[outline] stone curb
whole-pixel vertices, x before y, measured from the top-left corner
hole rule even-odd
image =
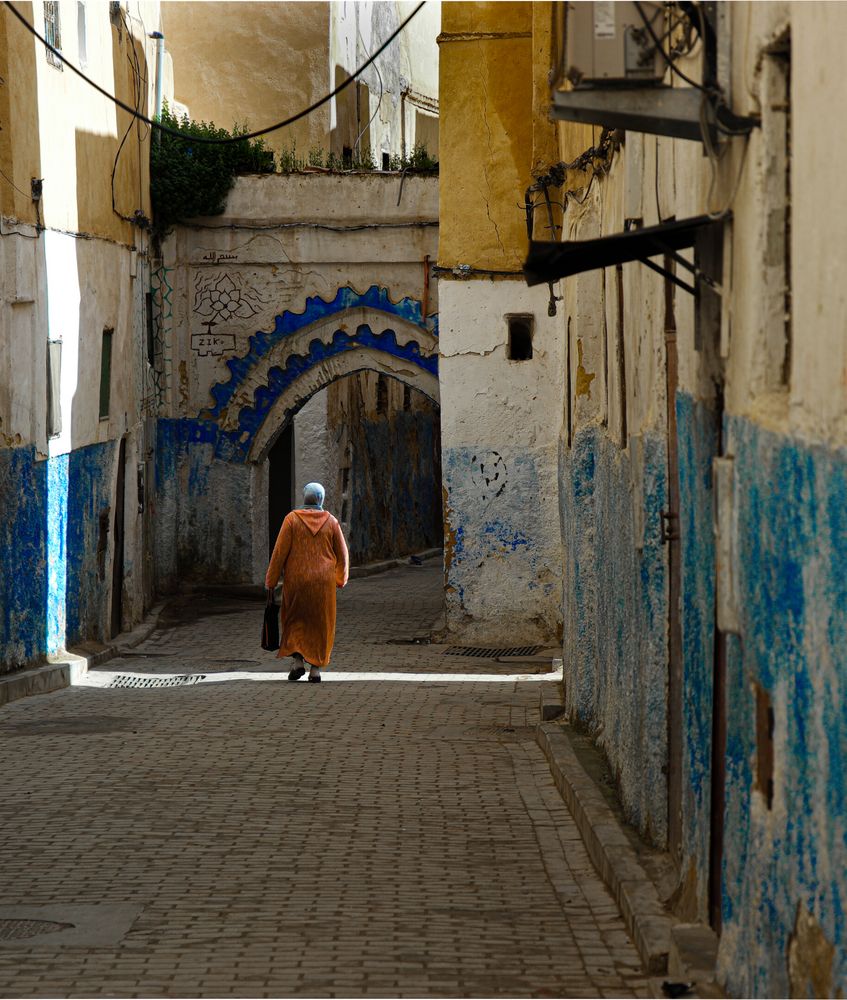
[[[352,567],[349,574],[349,579],[357,579],[377,574],[409,563],[410,555],[398,558]],[[442,552],[441,548],[436,548],[413,554],[418,558],[425,561],[440,556]]]
[[[661,975],[667,972],[671,938],[671,929],[675,922],[663,905],[655,886],[639,862],[637,855],[598,788],[580,764],[567,735],[567,726],[541,722],[536,728],[536,738],[547,759],[556,784],[574,818],[595,868],[608,886],[619,906],[631,937],[649,975]]]
[[[72,686],[88,670],[143,642],[155,629],[166,602],[161,602],[153,607],[143,622],[131,630],[120,634],[108,645],[89,643],[69,649],[61,653],[49,656],[46,664],[0,677],[0,707],[23,698],[47,694]]]

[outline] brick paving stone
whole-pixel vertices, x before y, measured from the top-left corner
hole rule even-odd
[[[613,901],[597,876],[533,737],[538,684],[515,682],[508,674],[539,672],[543,667],[446,656],[443,648],[413,642],[431,628],[441,610],[440,569],[428,563],[354,581],[340,594],[338,635],[331,671],[499,675],[504,681],[392,682],[366,679],[318,685],[243,680],[156,689],[72,688],[0,708],[0,763],[5,777],[4,862],[0,870],[0,899],[8,906],[134,901],[144,909],[123,941],[112,947],[66,949],[29,942],[0,950],[0,997],[80,996],[493,996],[649,996],[649,985]],[[147,673],[287,672],[290,666],[258,648],[262,603],[220,596],[173,602],[148,640],[102,670]],[[91,721],[88,733],[60,729],[69,720]]]

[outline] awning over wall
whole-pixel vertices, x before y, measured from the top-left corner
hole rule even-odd
[[[668,254],[674,257],[677,250],[694,246],[700,236],[713,228],[722,226],[724,219],[716,220],[706,214],[695,217],[632,230],[619,234],[589,240],[564,242],[532,241],[523,271],[529,286],[552,282],[564,277],[629,261],[642,261],[649,264],[647,258]]]

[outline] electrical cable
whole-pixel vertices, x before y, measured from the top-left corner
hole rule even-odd
[[[409,15],[363,65],[332,91],[299,112],[270,126],[250,132],[224,138],[217,138],[188,134],[172,128],[138,113],[129,105],[107,91],[71,63],[39,33],[13,5],[11,0],[4,0],[4,4],[35,38],[59,59],[69,69],[102,95],[119,107],[153,128],[187,142],[211,145],[224,145],[254,139],[286,127],[307,116],[337,96],[371,65],[400,34],[425,5],[426,0],[422,0]]]
[[[25,192],[18,187],[0,168],[0,177],[4,178],[11,187],[21,195],[29,200],[32,198],[32,193]]]
[[[665,51],[660,40],[651,23],[647,17],[639,0],[634,0],[634,5],[644,25],[655,45],[657,51],[673,73],[675,73],[685,82],[704,93],[711,92],[701,84],[696,82],[676,66],[675,63]]]
[[[113,213],[126,222],[134,222],[132,218],[118,211],[116,206],[115,193],[115,179],[119,158],[124,145],[133,127],[136,123],[136,118],[132,117],[118,147],[115,157],[111,174],[111,196]],[[140,111],[141,103],[141,93],[140,86],[134,87],[136,95],[136,112]],[[132,68],[132,63],[128,55],[128,61]],[[132,40],[131,33],[129,38]]]

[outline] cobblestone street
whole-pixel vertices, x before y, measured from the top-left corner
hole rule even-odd
[[[10,704],[0,711],[0,751],[5,779],[4,844],[0,897],[3,906],[53,907],[42,918],[62,923],[61,909],[84,904],[122,904],[131,921],[118,941],[61,945],[24,939],[0,940],[0,993],[4,996],[451,996],[620,997],[649,995],[648,984],[614,903],[594,871],[532,734],[538,711],[540,660],[506,663],[444,655],[444,647],[414,644],[433,625],[440,611],[441,568],[433,562],[354,581],[340,594],[337,648],[323,685],[242,679],[151,689],[79,687]],[[255,599],[218,598],[177,600],[167,607],[151,637],[124,657],[102,665],[108,673],[276,672],[291,666],[258,649],[262,607]],[[371,673],[474,674],[466,680],[377,680]],[[338,674],[363,674],[329,683]]]

